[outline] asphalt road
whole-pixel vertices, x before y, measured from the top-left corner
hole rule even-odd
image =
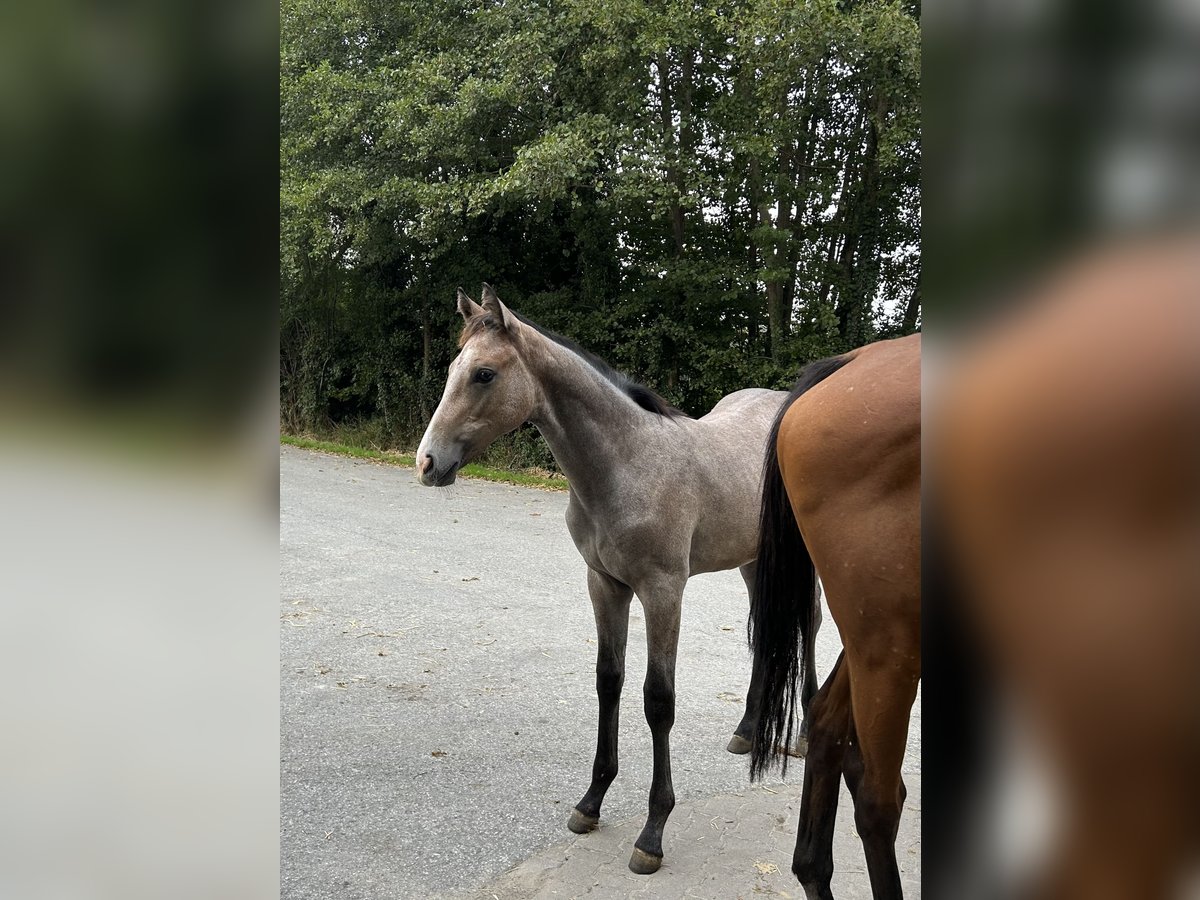
[[[624,862],[645,813],[651,768],[650,736],[640,706],[645,653],[643,617],[634,602],[620,728],[620,773],[605,802],[600,832],[576,838],[565,829],[569,812],[588,786],[595,736],[594,625],[585,585],[585,567],[565,529],[566,494],[464,479],[444,490],[419,487],[412,470],[281,447],[281,886],[287,899],[384,898],[678,895],[715,898],[766,893],[793,897],[801,894],[788,869],[803,765],[790,769],[786,784],[749,787],[746,759],[723,750],[740,718],[750,674],[745,629],[748,601],[737,571],[697,576],[685,592],[672,749],[677,806],[664,834],[665,868],[647,879],[629,874]],[[909,897],[919,875],[920,700],[918,696],[904,765],[911,795],[901,827],[901,861]],[[863,861],[845,796],[835,853],[843,896],[867,896]],[[826,674],[840,648],[829,617],[818,638],[818,672]]]

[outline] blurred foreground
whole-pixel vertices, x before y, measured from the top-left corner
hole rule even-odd
[[[1200,471],[1200,6],[1194,3],[1032,3],[1000,5],[944,3],[926,5],[926,328],[925,691],[929,703],[924,814],[926,890],[934,897],[1122,898],[1200,896]]]
[[[254,3],[98,4],[67,1],[4,5],[0,25],[0,443],[0,654],[7,671],[0,756],[0,896],[17,898],[265,897],[277,893],[278,802],[277,576],[275,356],[277,166],[274,8]]]
[[[1200,240],[1188,238],[1109,248],[1069,265],[1014,310],[956,347],[928,377],[927,469],[934,494],[931,520],[945,558],[927,559],[927,566],[944,565],[942,589],[931,602],[965,605],[954,613],[959,631],[937,635],[927,651],[937,662],[929,677],[954,678],[960,692],[937,713],[950,718],[949,734],[974,719],[977,735],[955,735],[979,757],[957,762],[964,777],[956,826],[974,842],[943,896],[978,896],[985,886],[1002,885],[1009,894],[1069,898],[1181,896],[1200,859],[1200,767],[1200,341]]]

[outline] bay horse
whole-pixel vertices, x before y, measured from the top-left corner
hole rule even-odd
[[[944,873],[943,896],[964,896],[965,875],[1001,872],[1022,895],[1070,900],[1195,897],[1200,886],[1200,552],[1200,234],[1155,232],[1103,242],[1049,268],[1004,310],[990,314],[945,360],[932,384],[931,450],[937,454],[937,488],[952,585],[936,618],[956,627],[937,648],[939,675],[953,658],[952,678],[970,688],[944,693],[955,723],[944,770],[939,770],[940,807],[958,833],[942,835],[942,853],[964,868]],[[1016,867],[986,838],[999,817],[992,780],[1011,767],[1012,752],[998,736],[1011,732],[1017,722],[1040,771],[1046,813],[1038,837],[1036,855]],[[962,864],[964,821],[977,833],[975,858]],[[959,656],[966,638],[973,652]]]
[[[569,483],[568,531],[587,565],[587,584],[598,632],[596,687],[599,704],[598,738],[590,786],[569,817],[569,830],[582,835],[598,826],[601,803],[618,770],[618,711],[623,682],[630,603],[635,592],[645,611],[648,667],[643,690],[645,714],[652,733],[653,769],[648,818],[632,852],[629,868],[637,874],[652,874],[662,865],[662,832],[674,804],[669,744],[675,709],[675,673],[683,588],[692,574],[739,568],[750,592],[755,581],[762,446],[786,392],[750,388],[729,394],[701,419],[691,419],[644,386],[633,383],[593,355],[514,312],[485,284],[479,306],[459,288],[456,307],[464,320],[459,353],[450,366],[444,394],[417,449],[418,480],[429,487],[451,485],[460,467],[479,455],[493,440],[529,421],[541,432]],[[735,753],[747,753],[758,713],[760,678],[755,665],[742,719],[727,749]],[[815,686],[812,652],[806,655]]]
[[[920,601],[920,334],[869,345],[807,367],[778,414],[767,441],[757,576],[749,630],[755,666],[761,669],[763,696],[751,752],[751,777],[757,780],[780,755],[791,739],[800,672],[798,653],[810,651],[812,610],[818,606],[818,576],[845,648],[808,710],[808,744],[793,870],[810,900],[831,900],[833,830],[842,775],[850,788],[874,898],[902,897],[894,844],[906,791],[901,774],[910,714],[921,672]]]

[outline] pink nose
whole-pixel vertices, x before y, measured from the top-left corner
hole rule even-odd
[[[434,458],[428,453],[417,461],[417,473],[423,475],[434,468]]]

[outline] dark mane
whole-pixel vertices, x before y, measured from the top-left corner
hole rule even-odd
[[[507,310],[524,324],[580,357],[616,386],[640,407],[655,414],[669,418],[689,418],[687,414],[669,404],[666,400],[653,390],[633,381],[594,354],[584,349],[574,342],[535,323],[510,308]]]

